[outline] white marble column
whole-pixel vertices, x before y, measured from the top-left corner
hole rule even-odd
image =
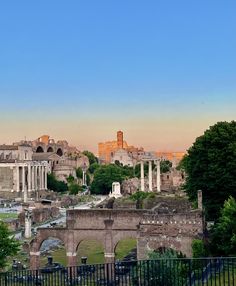
[[[27,178],[28,182],[28,191],[31,192],[32,188],[32,182],[31,169],[31,165],[28,165],[28,174]]]
[[[25,166],[22,166],[22,190],[24,193],[25,189]]]
[[[20,190],[20,179],[19,166],[16,166],[16,191],[19,192]]]
[[[39,167],[35,166],[35,189],[37,192],[38,188],[38,168]]]
[[[41,176],[42,181],[41,186],[42,184],[42,190],[46,189],[45,188],[44,183],[45,182],[44,177],[45,176],[44,173],[44,166],[41,166],[41,174],[42,178]]]
[[[158,160],[156,161],[157,167],[157,192],[161,192],[161,183],[160,180],[161,182],[160,177],[160,160]]]
[[[25,238],[30,238],[31,236],[31,225],[32,223],[31,218],[31,214],[29,210],[26,210],[25,213]]]
[[[25,180],[25,168],[27,167],[23,166],[22,169],[22,176],[23,180],[22,183],[23,197],[24,202],[26,203],[28,199],[27,194],[27,186]]]
[[[141,191],[144,191],[145,190],[144,179],[144,163],[142,160],[140,165],[141,167]]]
[[[85,185],[86,187],[86,171],[83,171],[83,174],[82,185]]]
[[[35,171],[34,173],[35,169],[34,164],[31,169],[32,184],[32,189],[34,192],[35,188]]]
[[[44,185],[45,183],[45,190],[47,190],[47,166],[45,166],[44,175],[45,173],[44,183],[45,181]]]
[[[152,187],[152,161],[149,161],[149,176],[148,174],[149,178],[149,190],[152,191],[153,190]]]
[[[39,190],[42,190],[42,167],[40,164],[39,169]]]

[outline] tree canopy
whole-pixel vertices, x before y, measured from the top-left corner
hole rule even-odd
[[[225,201],[223,209],[221,210],[221,214],[218,222],[212,227],[210,237],[210,247],[212,254],[219,256],[235,256],[236,254],[236,219],[235,221],[236,213],[236,202],[234,198],[230,197],[229,199]]]
[[[131,171],[127,166],[127,168],[121,167],[114,164],[110,164],[108,165],[103,165],[96,169],[94,173],[94,177],[93,181],[91,185],[91,192],[97,194],[108,194],[111,190],[113,181],[114,182],[120,182],[120,183],[125,179],[130,177],[130,173],[132,173],[132,169]]]
[[[2,269],[6,266],[8,257],[16,255],[19,250],[20,244],[11,234],[7,227],[7,225],[0,221],[0,269]]]
[[[187,176],[185,185],[184,187],[191,200],[196,200],[197,196],[197,192],[200,188],[203,193],[203,201],[206,211],[207,219],[216,219],[220,213],[220,209],[223,205],[224,201],[231,195],[235,197],[236,195],[236,121],[229,122],[219,122],[205,131],[205,132],[202,136],[198,137],[193,145],[188,151],[188,155],[183,159],[182,166],[186,172]]]
[[[160,163],[160,169],[161,173],[165,173],[169,172],[172,166],[172,162],[168,160],[162,160]]]
[[[94,163],[98,163],[98,158],[91,152],[87,150],[82,152],[85,156],[87,156],[89,160],[89,163],[90,165]]]
[[[48,185],[48,189],[52,190],[56,192],[66,192],[68,191],[68,187],[66,183],[58,180],[56,178],[53,173],[47,175]],[[71,177],[69,180],[72,179]]]

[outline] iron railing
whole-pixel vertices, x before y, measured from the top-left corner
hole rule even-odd
[[[71,267],[63,267],[59,265],[55,267],[50,267],[32,271],[26,270],[3,273],[0,274],[0,286],[78,286],[120,286],[124,285],[137,286],[196,286],[204,285],[215,286],[226,286],[224,285],[236,286],[236,258],[218,258],[188,259],[164,259],[126,262],[119,262],[112,264],[83,265]]]

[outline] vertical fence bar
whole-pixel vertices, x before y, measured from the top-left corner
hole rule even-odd
[[[232,261],[232,278],[233,286],[235,285],[234,280],[234,270],[235,264],[233,258],[232,259],[231,263]]]
[[[193,259],[162,259],[131,262],[125,262],[94,265],[89,265],[75,266],[66,268],[54,269],[36,270],[32,271],[24,270],[4,273],[0,273],[0,286],[96,286],[104,285],[109,286],[153,286],[157,285],[186,286],[232,286],[236,285],[235,280],[235,274],[236,258],[215,258]]]

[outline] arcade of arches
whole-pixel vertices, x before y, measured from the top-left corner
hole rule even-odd
[[[35,151],[37,153],[44,153],[55,152],[58,156],[62,157],[60,156],[63,156],[63,149],[59,147],[55,148],[55,147],[53,148],[52,146],[46,147],[40,145],[38,146],[37,147]]]
[[[39,269],[40,248],[41,244],[49,237],[55,237],[61,240],[65,246],[68,266],[77,265],[78,261],[77,254],[78,247],[82,241],[91,240],[99,241],[103,247],[104,251],[104,258],[106,263],[112,263],[115,259],[115,249],[119,241],[123,239],[130,238],[136,239],[137,243],[137,259],[146,259],[148,250],[155,249],[162,247],[171,248],[188,256],[191,256],[191,248],[192,240],[201,237],[203,233],[202,210],[196,210],[179,214],[159,214],[149,210],[120,210],[97,209],[93,210],[67,210],[66,228],[39,228],[37,236],[31,241],[30,250],[30,264],[32,269]]]

